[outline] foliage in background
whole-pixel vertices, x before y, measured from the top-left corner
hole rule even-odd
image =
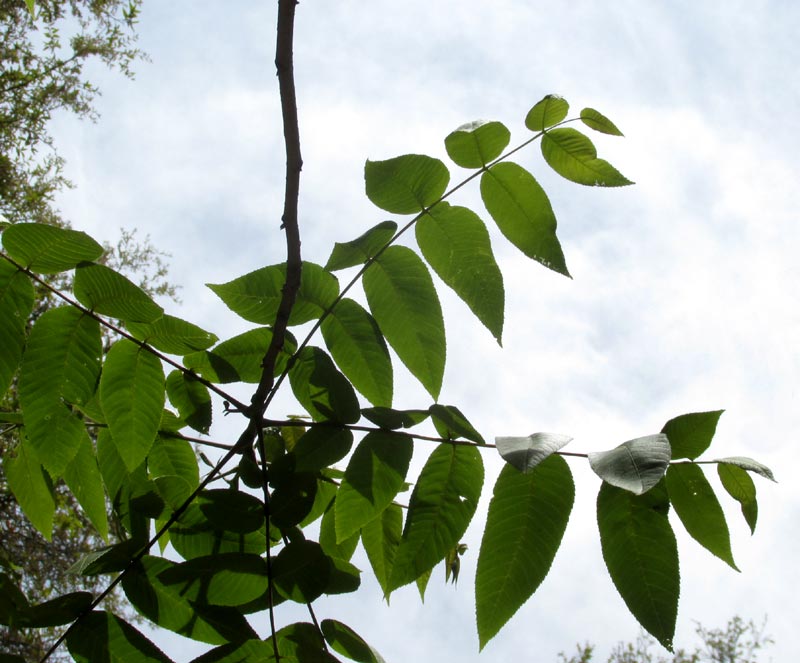
[[[639,636],[635,642],[618,643],[607,659],[607,663],[758,663],[762,661],[761,654],[773,644],[772,638],[765,633],[766,620],[760,625],[751,620],[746,622],[739,616],[732,617],[723,629],[707,629],[701,624],[696,625],[695,631],[702,644],[689,651],[680,649],[672,657],[652,652],[657,643],[645,633]],[[591,663],[596,660],[594,656],[594,646],[588,645],[578,645],[576,654],[568,658],[564,653],[559,655],[559,663]]]
[[[711,445],[721,411],[689,413],[607,451],[588,454],[563,450],[572,438],[547,432],[485,440],[459,407],[439,402],[446,359],[445,324],[432,271],[453,290],[500,344],[504,325],[504,284],[482,213],[456,204],[455,194],[470,183],[479,188],[485,211],[505,238],[540,266],[570,277],[550,198],[520,160],[527,146],[537,145],[545,162],[566,180],[585,186],[621,187],[632,183],[599,155],[586,130],[621,137],[615,124],[591,107],[571,116],[566,99],[545,95],[523,118],[529,137],[509,149],[511,131],[501,122],[471,122],[445,137],[447,156],[463,173],[454,185],[445,162],[419,153],[365,163],[365,195],[391,217],[350,241],[335,244],[325,266],[302,261],[297,213],[301,159],[291,55],[295,1],[280,0],[276,56],[287,153],[286,196],[281,228],[286,238],[287,260],[209,287],[234,313],[255,326],[227,340],[172,315],[106,260],[104,248],[83,232],[15,219],[3,230],[0,269],[0,387],[19,396],[0,416],[20,441],[2,460],[9,486],[29,520],[47,539],[56,523],[55,484],[62,480],[102,539],[118,524],[120,539],[77,560],[72,572],[109,581],[101,593],[75,591],[43,603],[22,591],[12,574],[0,574],[0,622],[18,631],[69,624],[44,659],[64,641],[75,660],[166,661],[170,660],[125,619],[99,604],[119,585],[132,606],[153,624],[211,645],[195,663],[274,660],[378,662],[381,658],[354,630],[332,617],[317,618],[313,601],[322,596],[358,591],[362,574],[350,560],[360,544],[386,597],[412,583],[423,595],[432,571],[440,562],[456,577],[463,536],[474,515],[484,487],[483,455],[498,453],[506,462],[492,490],[475,577],[478,640],[483,649],[546,578],[570,517],[575,492],[568,456],[587,462],[601,480],[596,504],[602,553],[613,582],[632,614],[664,647],[672,648],[679,593],[678,550],[671,523],[677,520],[698,543],[735,569],[725,515],[702,466],[716,466],[723,489],[739,503],[752,530],[758,513],[753,473],[772,479],[769,469],[749,458],[698,459]],[[431,397],[413,408],[393,406],[393,367],[399,359]],[[242,418],[238,440],[208,440],[214,410]],[[304,415],[289,417],[269,411],[280,388],[290,389]],[[202,476],[192,442],[225,450],[220,460]],[[282,603],[307,605],[309,621],[281,624]],[[254,385],[250,402],[240,401],[227,390],[232,382]],[[58,304],[34,316],[37,288]],[[413,454],[427,455],[419,476],[408,476]],[[168,543],[182,562],[162,556]]]

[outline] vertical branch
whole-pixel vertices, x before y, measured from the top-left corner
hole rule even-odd
[[[251,416],[259,421],[263,413],[265,400],[272,389],[274,381],[274,368],[279,353],[283,346],[288,322],[300,285],[302,264],[301,259],[298,213],[299,182],[302,165],[296,97],[293,69],[293,41],[296,0],[279,0],[275,64],[278,78],[283,122],[286,156],[286,177],[284,203],[281,228],[285,231],[287,249],[286,278],[270,344],[262,362],[262,377],[251,402]]]

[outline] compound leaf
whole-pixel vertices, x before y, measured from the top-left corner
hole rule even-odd
[[[42,223],[18,223],[9,226],[3,231],[2,238],[3,247],[14,260],[34,272],[46,274],[62,272],[73,268],[83,261],[92,261],[100,257],[104,251],[103,247],[93,239],[83,232]]]
[[[541,150],[545,160],[553,170],[563,177],[576,183],[591,186],[615,187],[633,184],[606,161],[598,158],[595,147],[588,137],[573,128],[558,128],[547,131],[542,137]]]
[[[592,129],[601,133],[618,136],[623,136],[622,132],[606,117],[594,109],[590,108],[581,109],[580,118],[583,123]]]
[[[536,433],[526,437],[496,437],[496,448],[503,459],[521,472],[526,473],[532,470],[552,454],[568,444],[573,438],[565,435],[545,433]]]
[[[665,434],[658,434],[630,440],[609,451],[589,453],[588,458],[592,470],[605,482],[638,495],[645,493],[659,482],[667,470],[670,459],[670,444]]]
[[[445,147],[449,157],[459,166],[472,169],[484,167],[501,155],[510,140],[510,132],[502,123],[495,121],[476,121],[462,125],[445,138]]]
[[[173,663],[167,656],[135,628],[115,615],[102,611],[93,611],[77,622],[69,632],[67,638],[67,648],[77,663],[95,663],[100,660],[110,663],[125,663],[133,661],[137,663]]]
[[[73,290],[77,300],[95,313],[109,316],[127,322],[152,323],[163,315],[163,309],[153,301],[147,293],[121,274],[103,265],[92,263],[82,263],[76,268],[73,285]]]
[[[387,220],[378,224],[350,242],[336,243],[324,269],[335,271],[363,264],[372,257],[390,241],[397,229],[397,223]]]
[[[383,210],[397,214],[416,214],[439,200],[446,189],[450,176],[448,169],[440,160],[424,155],[410,154],[382,161],[367,161],[365,165],[365,184],[366,194],[370,201]]]
[[[672,459],[686,458],[694,459],[703,453],[709,446],[715,433],[718,422],[723,410],[684,414],[669,420],[660,431],[668,437],[672,452]]]

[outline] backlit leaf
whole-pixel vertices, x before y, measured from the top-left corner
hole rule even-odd
[[[355,387],[374,405],[390,406],[392,401],[393,383],[393,375],[391,361],[386,343],[377,324],[370,314],[358,303],[345,297],[338,302],[328,317],[322,322],[321,329],[326,345],[334,360]]]
[[[8,482],[8,486],[28,519],[47,540],[51,540],[55,507],[55,503],[51,481],[42,466],[34,450],[24,437],[16,449],[16,455],[4,454],[3,459],[3,468]]]
[[[77,300],[95,313],[130,322],[152,323],[163,315],[163,309],[158,305],[140,288],[121,274],[103,265],[92,263],[83,263],[76,268],[73,286],[73,290]]]
[[[151,323],[128,322],[126,325],[131,334],[138,339],[165,353],[183,355],[209,348],[218,340],[216,336],[191,323],[176,317],[166,314]]]
[[[122,338],[113,345],[107,355],[100,383],[100,396],[103,409],[113,441],[128,470],[132,471],[144,460],[152,445],[159,427],[165,400],[163,369],[158,359],[132,342]]]
[[[212,413],[211,398],[207,388],[196,379],[178,370],[173,370],[166,379],[166,390],[169,400],[178,411],[181,417],[189,426],[202,433],[208,433],[212,419]]]
[[[481,445],[485,444],[485,440],[466,418],[458,408],[450,405],[434,404],[429,409],[432,421],[438,433],[442,438],[450,440],[461,438],[469,440]]]
[[[459,542],[474,514],[482,488],[484,472],[480,452],[473,446],[442,443],[430,456],[421,472],[410,499],[406,521],[401,541],[396,552],[389,583],[392,590],[414,581],[421,575],[432,569]]]
[[[184,356],[184,365],[198,373],[206,380],[216,383],[227,383],[236,382],[259,383],[263,370],[261,365],[272,338],[272,331],[268,328],[255,328],[222,342],[209,351],[195,352]],[[279,353],[275,368],[276,375],[282,372],[290,355],[296,349],[296,343],[291,334],[287,334],[283,348]]]
[[[548,573],[565,531],[574,500],[574,483],[567,463],[560,456],[549,456],[525,475],[510,465],[504,466],[497,480],[489,509],[478,561],[476,580],[476,610],[478,631],[481,649],[497,633],[537,589]]]
[[[148,469],[151,478],[157,478],[163,476],[180,476],[193,490],[199,483],[199,470],[196,455],[188,441],[178,438],[159,435],[155,440],[150,450],[147,461]]]
[[[3,248],[17,262],[34,272],[48,274],[62,272],[73,268],[83,261],[92,261],[100,257],[104,251],[103,247],[84,232],[42,223],[16,223],[6,228],[2,235]]]
[[[612,580],[628,608],[641,625],[671,652],[676,620],[679,595],[679,570],[677,544],[668,520],[669,498],[663,484],[643,495],[638,496],[604,482],[601,486],[597,501],[597,514],[603,557]]]
[[[92,443],[85,429],[78,450],[66,468],[64,474],[64,479],[70,490],[77,499],[86,515],[95,527],[103,539],[107,539],[108,533],[108,524],[105,494],[102,476],[100,472]]]
[[[594,109],[590,108],[581,109],[580,118],[583,123],[594,130],[608,135],[623,136],[622,132],[606,117]]]
[[[502,275],[493,255],[489,235],[484,223],[475,213],[465,207],[454,207],[443,201],[429,210],[418,221],[415,229],[417,242],[424,257],[441,279],[452,288],[500,343],[502,335],[504,316],[504,289]]]
[[[391,503],[381,514],[362,527],[361,534],[361,539],[369,561],[379,585],[387,598],[390,592],[389,580],[397,548],[402,535],[403,517],[401,507]]]
[[[314,472],[332,465],[346,456],[352,447],[353,439],[353,433],[345,428],[333,426],[316,426],[311,428],[301,436],[292,450],[295,457],[295,472]]]
[[[480,186],[483,202],[504,236],[526,255],[558,273],[569,276],[562,249],[556,234],[556,219],[546,193],[530,173],[515,163],[506,162],[496,164],[482,175]]]
[[[566,435],[546,433],[536,433],[526,437],[496,437],[496,446],[499,453],[504,460],[521,472],[527,473],[536,467],[544,460],[574,439]]]
[[[588,458],[592,470],[605,482],[638,495],[645,493],[659,482],[667,470],[671,456],[669,442],[665,434],[658,434],[630,440],[609,451],[589,453]]]
[[[717,468],[718,474],[723,486],[730,496],[739,502],[743,516],[753,534],[757,523],[758,509],[755,484],[747,471],[736,465],[722,463],[718,463]]]
[[[403,487],[413,451],[412,441],[407,437],[387,432],[371,432],[366,435],[359,444],[350,459],[335,502],[335,512],[337,543],[346,540],[362,527],[380,515]]]
[[[34,298],[34,290],[29,278],[5,260],[0,260],[0,346],[3,350],[0,354],[0,393],[4,393],[10,385],[22,358],[26,332],[26,322],[33,308]]]
[[[689,463],[671,464],[666,475],[666,484],[672,506],[689,534],[701,545],[738,571],[732,555],[729,533],[724,513],[716,497],[701,468],[697,465]]]
[[[334,271],[363,264],[385,246],[394,235],[397,229],[397,223],[387,220],[378,224],[350,242],[336,243],[324,269]]]
[[[434,399],[438,398],[443,378],[446,349],[443,318],[440,303],[429,272],[419,257],[409,248],[398,246],[392,246],[379,256],[363,276],[363,285],[370,309],[386,339],[409,370],[423,385]]]
[[[532,107],[525,118],[525,125],[529,130],[538,132],[543,130],[560,122],[566,118],[568,112],[569,106],[568,102],[560,96],[550,94],[546,96]]]
[[[667,436],[672,450],[672,459],[686,458],[694,459],[701,455],[709,446],[715,433],[718,422],[723,410],[694,413],[681,415],[670,420],[664,425],[661,432]]]
[[[67,646],[76,663],[96,663],[100,661],[111,663],[173,663],[170,659],[148,639],[128,623],[112,614],[102,611],[94,611],[77,622],[67,635]]]
[[[377,206],[386,211],[397,214],[416,214],[437,201],[445,191],[450,177],[447,167],[439,160],[428,156],[410,154],[382,161],[367,161],[365,165],[365,185],[367,197]]]
[[[362,408],[362,415],[370,421],[381,428],[389,430],[396,430],[402,428],[409,428],[421,423],[431,415],[428,410],[413,409],[415,410],[397,410],[385,407]]]
[[[288,374],[294,395],[309,414],[317,421],[322,420],[334,421],[338,423],[351,424],[357,422],[360,417],[360,410],[357,397],[350,383],[336,368],[330,357],[320,348],[308,346],[300,352],[294,365]]]
[[[332,619],[326,619],[321,622],[320,626],[325,639],[333,650],[359,663],[384,663],[384,659],[357,634],[347,625]]]
[[[44,628],[68,624],[76,619],[91,605],[93,598],[92,593],[80,591],[66,594],[40,604],[30,607],[26,613],[23,622],[19,625],[28,628]]]
[[[459,166],[466,168],[481,168],[500,156],[509,143],[510,139],[510,132],[502,123],[495,121],[475,121],[461,126],[445,138],[445,147],[449,157]]]
[[[338,559],[348,561],[352,558],[359,541],[359,532],[357,531],[339,544],[336,539],[335,510],[334,502],[331,502],[328,508],[324,513],[320,525],[319,542],[325,554],[334,559]]]
[[[234,312],[246,320],[259,324],[274,324],[283,294],[283,288],[286,281],[286,265],[283,263],[262,268],[249,273],[223,284],[206,284],[210,289]],[[339,292],[339,286],[336,277],[320,266],[309,262],[302,262],[301,281],[289,320],[289,325],[298,325],[319,318],[325,310],[331,306]]]
[[[597,158],[596,149],[588,137],[572,128],[558,128],[546,132],[542,137],[541,150],[544,158],[554,171],[563,177],[576,183],[591,186],[615,187],[633,184],[605,160]]]

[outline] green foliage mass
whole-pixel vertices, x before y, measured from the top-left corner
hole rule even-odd
[[[444,139],[449,158],[472,172],[453,186],[448,164],[423,154],[365,163],[365,194],[378,208],[397,217],[335,247],[325,267],[301,260],[291,192],[286,201],[287,260],[209,287],[234,314],[258,326],[229,340],[166,313],[146,292],[100,259],[97,242],[80,232],[19,221],[3,230],[0,266],[2,319],[27,319],[31,313],[31,288],[48,288],[47,274],[68,274],[58,305],[28,324],[0,324],[0,366],[5,384],[19,380],[19,406],[0,412],[1,420],[20,432],[20,444],[3,459],[11,490],[34,526],[49,538],[54,522],[50,486],[62,478],[100,534],[106,532],[102,499],[109,499],[122,539],[76,563],[76,574],[109,577],[109,589],[119,584],[133,607],[153,624],[208,644],[210,650],[194,661],[381,661],[380,657],[352,628],[333,619],[316,619],[313,604],[318,597],[358,591],[362,573],[349,561],[360,542],[385,596],[414,582],[423,594],[433,568],[442,562],[456,579],[462,540],[484,491],[484,455],[498,453],[507,462],[493,488],[475,579],[478,639],[483,648],[541,585],[556,556],[574,504],[574,482],[563,451],[568,436],[539,433],[487,443],[457,407],[438,403],[446,361],[445,326],[432,268],[500,343],[504,318],[503,279],[481,211],[457,206],[449,200],[465,184],[478,179],[483,205],[500,232],[528,258],[569,277],[552,204],[534,175],[509,157],[537,140],[545,162],[567,181],[614,188],[632,183],[599,157],[589,136],[566,124],[578,122],[601,134],[622,135],[610,119],[590,108],[571,118],[566,100],[550,94],[531,108],[523,122],[533,134],[521,145],[508,149],[510,131],[500,122],[464,124]],[[600,480],[596,513],[603,556],[615,586],[635,618],[665,647],[671,650],[679,598],[678,551],[669,514],[673,509],[690,536],[732,566],[726,522],[701,462],[719,465],[724,486],[755,527],[756,497],[749,473],[772,474],[752,459],[694,460],[710,445],[720,412],[682,414],[662,428],[587,458]],[[70,623],[62,639],[75,660],[167,661],[167,657],[129,622],[100,605],[107,592],[63,596],[53,604],[32,606],[11,577],[1,573],[0,622],[18,630]],[[413,409],[392,409],[394,359],[402,362],[435,402]],[[279,45],[291,32],[295,2],[280,1],[278,61],[289,137],[292,133],[291,62]],[[209,432],[213,411],[242,417],[239,440],[213,441],[192,434]],[[285,602],[307,604],[311,619],[277,629],[276,616]],[[276,392],[289,388],[304,414],[278,418],[270,408]],[[202,475],[190,441],[225,450]],[[224,385],[240,382],[258,384],[249,403],[238,400]],[[246,617],[263,612],[268,634],[263,640]],[[417,248],[396,242],[414,226]],[[345,295],[360,285],[367,307]],[[300,173],[290,166],[298,146],[289,143],[289,181]],[[158,556],[169,542],[182,560]],[[414,454],[423,462],[419,476],[409,476]],[[429,421],[435,434],[415,428]],[[104,347],[100,328],[112,333]],[[287,328],[304,333],[299,343]]]

